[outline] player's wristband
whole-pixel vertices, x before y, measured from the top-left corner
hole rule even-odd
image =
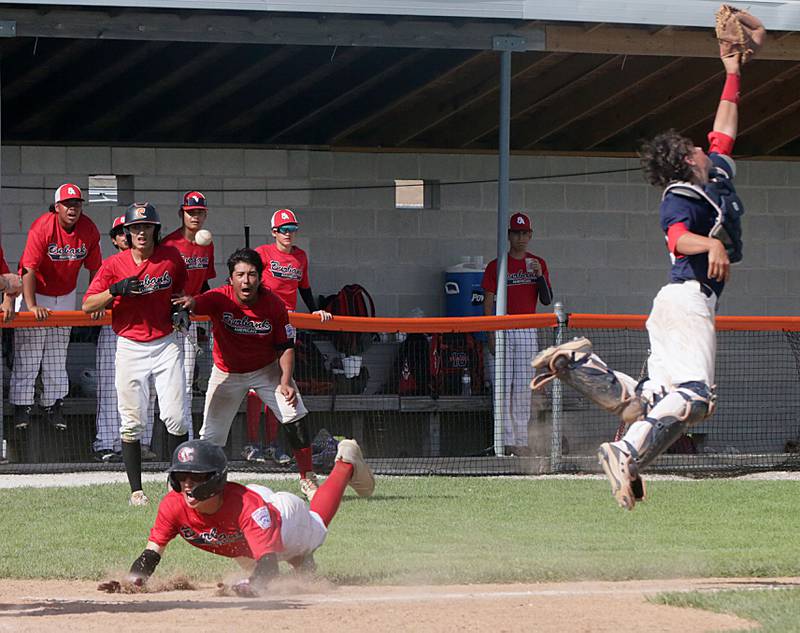
[[[133,575],[149,578],[154,572],[161,559],[161,555],[157,552],[146,548],[142,553],[133,563],[130,569],[130,573]]]
[[[740,75],[733,73],[735,74],[727,74],[721,97],[721,101],[728,101],[735,104],[738,104],[740,87]]]

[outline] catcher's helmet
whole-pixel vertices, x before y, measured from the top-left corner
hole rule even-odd
[[[130,205],[125,213],[124,228],[127,239],[130,247],[132,244],[129,227],[135,224],[151,224],[155,226],[154,237],[154,242],[158,245],[161,225],[159,216],[154,206],[148,202],[137,203],[137,202]]]
[[[196,486],[189,495],[198,501],[202,501],[222,492],[227,480],[227,459],[222,448],[206,440],[190,440],[179,445],[173,453],[171,466],[168,471],[168,478],[171,488],[177,492],[182,491],[176,473],[192,473],[203,474],[207,473],[211,475],[208,480]]]

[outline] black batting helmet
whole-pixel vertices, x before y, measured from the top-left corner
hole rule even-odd
[[[173,453],[171,465],[168,471],[168,478],[171,488],[177,492],[181,492],[181,486],[176,474],[180,473],[211,474],[208,480],[196,486],[189,495],[197,500],[202,501],[221,493],[227,481],[227,459],[222,448],[206,440],[190,440],[179,445]]]
[[[132,244],[129,227],[135,224],[151,224],[155,226],[154,237],[154,242],[158,245],[161,225],[159,216],[154,206],[148,202],[135,202],[129,206],[125,213],[124,228],[127,239],[130,247]]]

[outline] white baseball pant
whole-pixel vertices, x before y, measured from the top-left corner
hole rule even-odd
[[[648,365],[649,378],[643,386],[643,395],[649,398],[652,393],[669,394],[675,391],[678,385],[693,381],[705,383],[709,388],[714,385],[716,347],[715,320],[716,296],[707,297],[701,292],[699,281],[690,281],[680,284],[670,284],[663,286],[653,301],[653,307],[646,323],[651,349]],[[639,450],[644,446],[652,425],[646,421],[638,421],[630,426],[623,439]],[[660,400],[648,414],[649,418],[658,419],[666,415],[674,415],[677,401],[681,410],[686,401],[679,396],[672,397],[668,395]]]
[[[97,389],[97,418],[96,422],[97,434],[93,447],[93,451],[112,450],[117,452],[121,451],[120,420],[115,383],[115,362],[118,337],[111,326],[103,326],[98,337],[96,361]],[[153,430],[155,397],[154,381],[151,376],[150,383],[150,395],[145,430],[141,441],[143,445],[151,446]]]
[[[197,358],[197,323],[192,321],[186,333],[176,332],[179,343],[183,345],[184,357],[185,380],[186,390],[184,402],[184,414],[186,421],[190,440],[193,439],[193,418],[192,411],[194,375]]]
[[[506,353],[504,369],[502,375],[506,396],[500,418],[503,423],[503,442],[505,446],[528,446],[528,426],[531,413],[532,392],[529,385],[534,373],[531,364],[532,359],[538,352],[538,340],[536,328],[505,330]],[[495,378],[491,367],[487,367],[490,378]],[[489,354],[491,364],[494,365],[494,358]]]
[[[244,398],[250,389],[254,390],[260,398],[272,411],[280,422],[284,424],[295,422],[308,414],[298,391],[296,407],[289,405],[285,398],[278,390],[281,373],[278,360],[258,370],[244,373],[227,373],[213,365],[205,399],[203,427],[199,430],[201,439],[206,439],[219,446],[225,446],[232,422]],[[297,390],[297,384],[292,380],[291,384]]]
[[[66,366],[67,349],[69,344],[71,327],[32,327],[30,328],[16,328],[14,334],[14,357],[9,396],[11,403],[15,405],[34,405],[35,382],[41,368],[43,390],[40,399],[40,406],[47,407],[53,405],[56,400],[65,398],[69,390],[69,382]],[[57,297],[35,294],[37,305],[56,311],[75,310],[76,293],[74,291],[69,294]],[[17,311],[24,311],[28,309],[21,295],[17,300]]]
[[[315,512],[311,510],[306,502],[294,494],[287,492],[274,492],[268,487],[257,484],[249,484],[248,488],[256,492],[266,501],[274,506],[279,512],[281,516],[281,539],[285,549],[277,555],[278,559],[286,561],[301,556],[306,556],[312,553],[324,543],[328,530],[320,516]]]
[[[154,341],[140,342],[121,337],[117,340],[115,385],[117,393],[118,409],[121,420],[120,433],[123,441],[137,441],[142,439],[146,424],[145,416],[150,402],[150,379],[152,375],[159,402],[160,416],[170,434],[180,436],[187,432],[183,403],[184,395],[183,350],[173,333]]]

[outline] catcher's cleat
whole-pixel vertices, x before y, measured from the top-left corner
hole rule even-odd
[[[255,445],[245,445],[242,451],[242,456],[247,462],[266,463],[267,459],[263,450],[259,447]]]
[[[132,492],[129,499],[129,506],[139,507],[148,505],[149,499],[142,490]]]
[[[575,359],[575,354],[592,354],[592,342],[586,337],[577,337],[561,345],[549,347],[539,353],[533,360],[531,364],[538,372],[530,384],[531,389],[536,390],[541,388],[566,369],[569,363]]]
[[[344,439],[339,442],[337,452],[336,460],[340,460],[353,465],[353,473],[349,483],[350,487],[361,497],[368,497],[373,495],[375,486],[375,478],[370,468],[364,459],[361,449],[356,441],[352,439]]]
[[[14,405],[14,422],[16,430],[25,430],[30,424],[30,418],[32,411],[32,405]]]
[[[638,479],[640,485],[641,498],[644,498],[644,485],[639,477],[631,456],[612,443],[602,443],[597,454],[599,462],[605,473],[611,485],[612,493],[620,507],[630,510],[634,508],[637,499],[632,486],[632,479]]]
[[[319,487],[316,474],[312,472],[307,472],[305,477],[300,479],[300,488],[305,497],[311,502]]]
[[[286,465],[291,462],[292,458],[287,454],[277,445],[270,445],[265,449],[264,454],[265,458],[269,458],[278,465]]]

